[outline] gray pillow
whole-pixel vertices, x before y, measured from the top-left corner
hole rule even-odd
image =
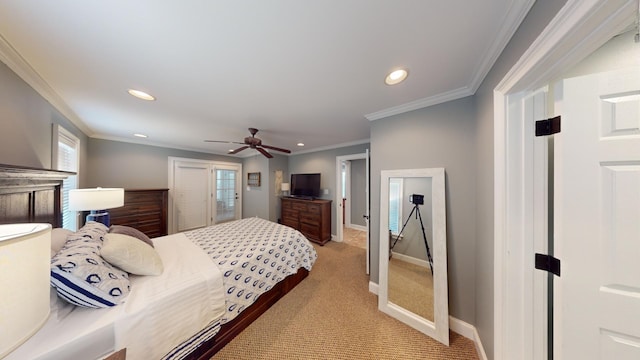
[[[109,228],[109,233],[117,234],[121,234],[131,236],[140,240],[150,245],[150,246],[154,247],[153,243],[147,235],[136,229],[132,227],[121,225],[111,225],[110,230]]]

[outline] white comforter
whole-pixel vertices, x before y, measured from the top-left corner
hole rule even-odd
[[[76,307],[52,296],[52,313],[44,327],[30,339],[8,356],[5,360],[24,359],[97,359],[126,346],[128,360],[145,359],[159,359],[172,348],[224,314],[224,292],[221,273],[212,263],[211,259],[181,233],[154,239],[154,244],[163,261],[164,271],[161,276],[131,276],[131,292],[123,305],[105,309],[91,309]]]

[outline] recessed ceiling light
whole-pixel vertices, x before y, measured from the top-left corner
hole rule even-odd
[[[156,99],[153,96],[145,92],[139,90],[129,89],[128,92],[131,95],[140,99],[149,101],[153,101]]]
[[[143,138],[147,138],[148,136],[143,134],[135,133],[137,134],[132,134],[136,137]]]
[[[407,78],[408,74],[407,70],[403,69],[399,69],[394,71],[387,75],[385,79],[385,83],[388,85],[394,85],[399,83],[403,81]]]
[[[302,147],[304,146],[304,143],[301,142],[297,144],[297,146]]]

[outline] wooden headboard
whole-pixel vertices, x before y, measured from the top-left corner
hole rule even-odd
[[[53,228],[62,226],[61,205],[61,188],[63,180],[76,173],[63,171],[42,169],[0,164],[0,224],[30,222],[51,224]]]

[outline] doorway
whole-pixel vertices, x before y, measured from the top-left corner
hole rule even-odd
[[[357,241],[358,244],[362,244],[366,252],[366,274],[370,273],[369,208],[369,152],[367,148],[365,153],[341,156],[336,157],[336,230],[336,241],[344,242],[346,237],[350,240]]]
[[[496,88],[494,94],[495,140],[494,147],[494,172],[495,236],[494,339],[495,359],[547,359],[549,353],[562,359],[561,341],[555,341],[553,349],[546,349],[546,330],[539,320],[543,307],[537,306],[545,299],[546,287],[537,285],[535,278],[544,275],[533,268],[533,254],[536,243],[532,236],[534,229],[547,221],[546,216],[535,210],[537,201],[534,190],[547,180],[544,175],[544,163],[535,160],[545,157],[545,146],[538,148],[529,140],[533,126],[519,110],[525,99],[533,94],[533,90],[553,81],[610,39],[624,30],[637,17],[638,1],[574,1],[570,0]],[[590,356],[597,357],[603,353],[591,352]],[[521,159],[517,164],[509,159]]]
[[[237,163],[215,162],[196,159],[169,157],[168,180],[169,187],[168,216],[168,229],[170,234],[203,227],[222,222],[240,219],[242,215],[241,198],[241,184],[242,165]]]

